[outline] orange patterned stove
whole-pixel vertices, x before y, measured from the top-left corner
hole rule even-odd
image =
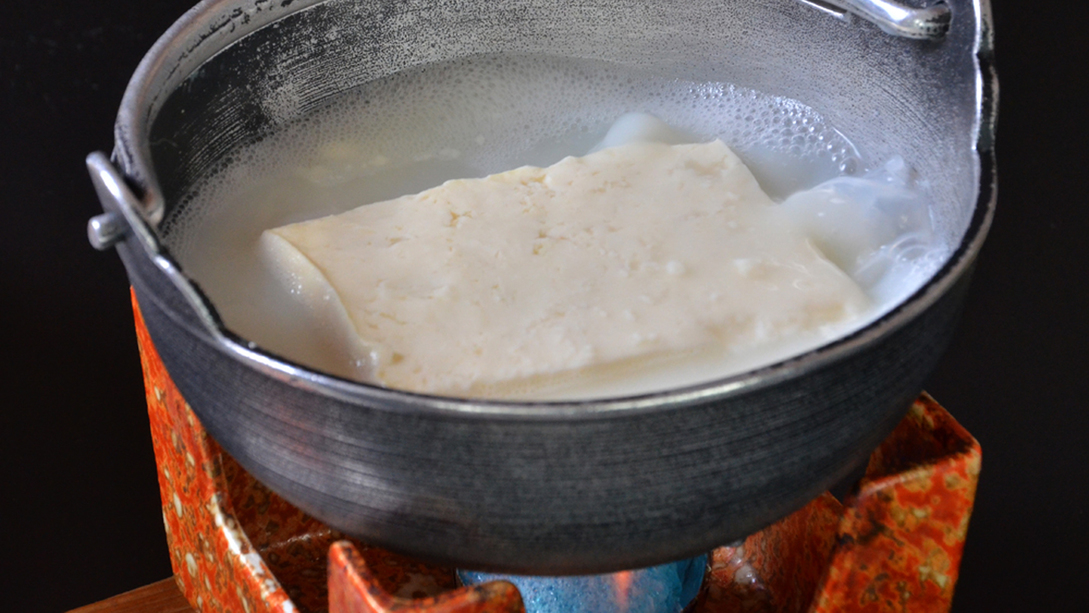
[[[460,587],[454,569],[420,562],[350,539],[293,507],[248,474],[210,438],[173,384],[154,348],[133,298],[170,556],[178,586],[195,610],[203,612],[285,613],[329,611],[333,613],[496,613],[524,611],[523,596],[513,584],[502,581]],[[699,612],[807,612],[947,611],[952,599],[980,467],[980,445],[941,407],[925,394],[918,398],[902,422],[871,456],[866,474],[843,502],[826,493],[797,512],[743,541],[711,551],[697,598],[689,607]]]

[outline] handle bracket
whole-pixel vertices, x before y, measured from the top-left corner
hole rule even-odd
[[[949,29],[952,18],[951,9],[944,1],[924,8],[913,8],[891,0],[797,0],[842,20],[848,19],[849,14],[856,15],[877,25],[881,30],[892,35],[914,39],[939,39],[945,36]]]

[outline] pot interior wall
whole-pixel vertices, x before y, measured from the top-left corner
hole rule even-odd
[[[978,119],[975,16],[971,2],[953,1],[954,24],[947,38],[934,42],[897,39],[858,19],[845,23],[794,0],[723,0],[643,3],[632,1],[557,3],[546,0],[522,0],[511,2],[362,2],[331,0],[312,4],[248,34],[206,60],[165,97],[152,122],[150,138],[154,178],[167,206],[165,231],[183,206],[182,197],[200,176],[230,163],[231,151],[325,105],[330,98],[368,82],[414,66],[480,54],[537,54],[612,62],[653,74],[690,80],[725,82],[805,102],[849,138],[869,161],[901,154],[929,183],[937,229],[950,245],[959,243],[975,207],[980,164],[974,150]],[[224,7],[224,20],[236,18]]]

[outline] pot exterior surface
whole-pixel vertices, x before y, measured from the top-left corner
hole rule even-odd
[[[321,396],[238,362],[175,318],[155,298],[170,289],[143,283],[137,272],[133,282],[147,325],[170,375],[211,435],[257,478],[308,513],[363,540],[426,559],[469,567],[527,574],[584,574],[643,567],[694,554],[745,537],[799,508],[855,470],[901,418],[950,337],[968,280],[963,280],[921,316],[850,357],[810,373],[740,394],[713,394],[696,400],[655,402],[654,408],[578,415],[563,419],[432,412],[421,406],[428,399],[358,401]]]
[[[138,69],[119,114],[115,155],[123,181],[99,161],[96,183],[108,211],[124,217],[131,230],[118,247],[156,347],[176,384],[211,435],[250,472],[306,512],[365,540],[420,557],[476,569],[538,574],[598,573],[645,566],[698,554],[758,530],[800,507],[857,468],[903,416],[951,335],[995,202],[990,140],[995,97],[985,4],[953,0],[951,30],[940,40],[899,39],[862,20],[839,21],[794,0],[641,3],[465,2],[241,2],[203,2],[166,34]],[[218,167],[233,148],[306,114],[337,93],[401,69],[479,53],[534,53],[598,59],[691,78],[713,79],[805,101],[877,159],[898,153],[931,182],[936,229],[959,248],[938,275],[905,303],[867,328],[821,349],[755,372],[695,387],[634,398],[540,405],[444,399],[386,390],[329,377],[269,354],[226,329],[209,302],[162,245],[160,231],[185,206],[181,198],[201,174]],[[267,103],[286,88],[296,93],[291,105]]]

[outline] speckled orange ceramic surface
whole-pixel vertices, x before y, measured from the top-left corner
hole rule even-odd
[[[905,419],[871,456],[866,475],[843,505],[827,492],[801,510],[735,546],[718,548],[713,554],[710,571],[700,605],[704,611],[845,613],[882,612],[943,612],[950,607],[979,472],[981,455],[978,443],[935,401],[924,393],[913,405]]]
[[[981,451],[977,442],[933,399],[924,394],[888,439],[872,454],[866,476],[859,485],[855,496],[847,500],[836,538],[838,543],[811,609],[814,613],[898,611],[921,612],[947,611],[951,602],[980,471]]]
[[[295,508],[251,477],[207,435],[169,378],[147,333],[134,296],[133,300],[170,554],[178,586],[194,608],[202,612],[275,613],[330,611],[334,613],[512,613],[524,610],[516,588],[505,582],[458,589],[453,569],[426,564],[350,540]],[[738,544],[715,550],[695,611],[710,613],[755,612],[808,612],[946,611],[950,606],[980,467],[980,445],[942,408],[924,393],[889,438],[872,454],[866,475],[843,505],[827,492],[801,510]]]
[[[133,296],[138,341],[141,352],[152,439],[158,466],[158,476],[163,504],[163,514],[173,570],[179,588],[193,606],[200,611],[249,613],[259,611],[290,613],[298,610],[242,528],[232,506],[231,486],[253,485],[252,479],[229,467],[217,445],[205,432],[169,378],[147,333],[141,314]],[[287,522],[303,523],[297,512]]]

